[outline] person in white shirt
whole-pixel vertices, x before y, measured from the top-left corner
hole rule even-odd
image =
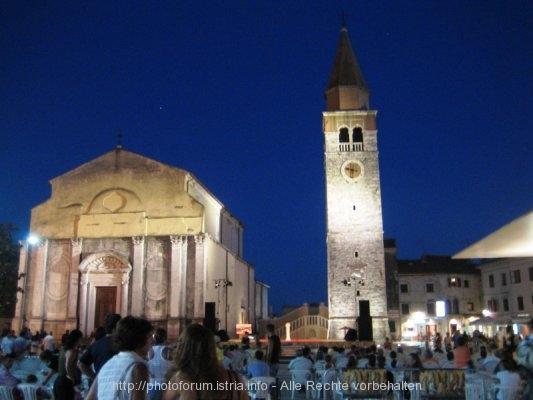
[[[495,349],[491,347],[489,352],[485,346],[481,346],[480,351],[480,357],[477,361],[476,366],[477,371],[485,371],[493,374],[500,363],[501,362],[500,358],[496,357],[493,353]]]
[[[6,355],[12,354],[14,350],[14,346],[16,337],[14,333],[14,331],[9,331],[3,338],[0,346],[3,354]]]
[[[308,379],[309,381],[311,370],[313,367],[313,362],[308,358],[310,350],[307,348],[302,351],[297,352],[298,356],[289,362],[288,369],[293,373],[294,380],[299,383],[305,384]]]
[[[516,371],[516,363],[513,359],[509,359],[505,358],[502,362],[503,369],[495,375],[498,380],[499,380],[499,384],[496,385],[497,390],[497,394],[496,396],[497,400],[512,400],[516,399],[521,388],[521,380],[519,375]]]
[[[348,363],[348,358],[344,353],[344,349],[340,347],[335,349],[334,358],[335,365],[337,370],[345,369]]]
[[[404,352],[404,350],[402,346],[398,346],[397,349],[397,361],[398,367],[404,367],[406,366],[408,361],[408,357]]]
[[[52,332],[50,332],[43,338],[42,343],[43,351],[47,351],[47,350],[53,353],[57,350],[56,349],[55,339]]]

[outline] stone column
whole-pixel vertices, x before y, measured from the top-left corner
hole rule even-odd
[[[127,271],[125,273],[124,271],[121,280],[121,308],[120,313],[122,317],[128,315],[128,307],[129,291],[130,273],[131,272]]]
[[[81,237],[76,239],[71,239],[71,263],[69,273],[67,317],[67,329],[75,328],[78,309],[78,297],[79,275],[79,270],[80,258],[82,250],[82,241]]]
[[[37,329],[42,329],[44,305],[44,301],[46,281],[46,272],[48,240],[44,240],[34,246],[34,250],[33,254],[36,258],[35,264],[35,271],[31,271],[34,274],[32,300],[32,304],[27,306],[27,310],[31,308],[31,317],[30,326],[32,330]]]
[[[194,318],[195,322],[202,322],[205,315],[204,295],[205,296],[204,290],[206,268],[205,265],[205,253],[204,249],[205,243],[205,236],[201,234],[195,236],[195,269],[194,302]]]
[[[79,329],[85,334],[91,334],[87,330],[88,320],[87,322],[88,314],[88,289],[89,281],[88,276],[89,272],[84,272],[86,273],[81,274],[79,290],[80,290],[79,297],[79,305],[80,315],[79,319],[80,327]]]
[[[144,237],[142,236],[132,237],[133,245],[133,252],[132,287],[131,314],[138,317],[143,316],[144,312]]]
[[[12,324],[13,325],[13,329],[20,330],[24,324],[24,320],[26,317],[26,306],[27,292],[26,284],[28,277],[28,272],[27,268],[29,259],[28,243],[25,241],[20,241],[20,249],[18,273],[19,278],[18,279],[16,300],[15,317]]]
[[[169,314],[171,318],[176,318],[185,317],[184,312],[184,293],[186,281],[186,259],[183,258],[183,252],[186,256],[186,249],[187,241],[185,236],[170,236],[171,246],[170,284],[169,289],[170,293]]]
[[[168,331],[169,337],[177,337],[181,332],[185,325],[186,313],[186,290],[187,268],[187,236],[174,236],[170,236],[171,248],[170,271],[169,285],[168,289],[169,293],[169,312]]]
[[[183,327],[185,324],[185,320],[187,317],[187,284],[188,250],[188,236],[182,236],[182,244],[180,258],[181,256],[180,267],[180,277],[181,277],[179,285],[180,300],[179,311],[179,315],[182,319]]]

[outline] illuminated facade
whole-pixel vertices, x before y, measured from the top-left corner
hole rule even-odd
[[[58,334],[78,326],[86,335],[102,324],[104,316],[111,312],[145,317],[156,325],[167,328],[171,337],[175,337],[188,322],[203,322],[213,328],[227,329],[231,335],[239,323],[255,323],[256,288],[254,268],[243,260],[243,226],[206,187],[190,173],[125,150],[118,148],[51,180],[52,192],[50,199],[32,209],[31,231],[38,239],[22,245],[19,270],[20,278],[14,328],[26,325],[33,330],[44,329]],[[260,316],[268,309],[268,290],[262,292]]]
[[[327,110],[323,114],[323,121],[326,186],[329,331],[327,336],[332,339],[343,338],[345,332],[344,327],[355,327],[361,309],[369,303],[374,340],[382,340],[388,332],[387,315],[387,302],[385,282],[383,230],[376,120],[377,111],[369,109],[369,91],[351,46],[346,28],[342,28],[331,76],[325,93]]]

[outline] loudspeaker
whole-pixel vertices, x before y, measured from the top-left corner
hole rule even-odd
[[[349,342],[356,341],[357,339],[357,331],[354,329],[348,329],[345,335],[344,340]]]
[[[370,308],[368,300],[359,300],[359,317],[357,321],[358,323],[358,332],[360,341],[373,341],[372,317],[370,315]]]

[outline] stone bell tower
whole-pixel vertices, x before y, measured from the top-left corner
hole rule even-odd
[[[343,327],[356,328],[356,319],[361,313],[361,320],[369,304],[373,337],[377,341],[383,340],[388,330],[384,261],[383,228],[377,140],[376,115],[378,111],[369,109],[369,90],[351,46],[347,30],[344,26],[341,30],[331,75],[325,93],[327,111],[323,112],[323,121],[326,187],[328,279],[329,325],[328,339],[343,339],[345,331]]]

